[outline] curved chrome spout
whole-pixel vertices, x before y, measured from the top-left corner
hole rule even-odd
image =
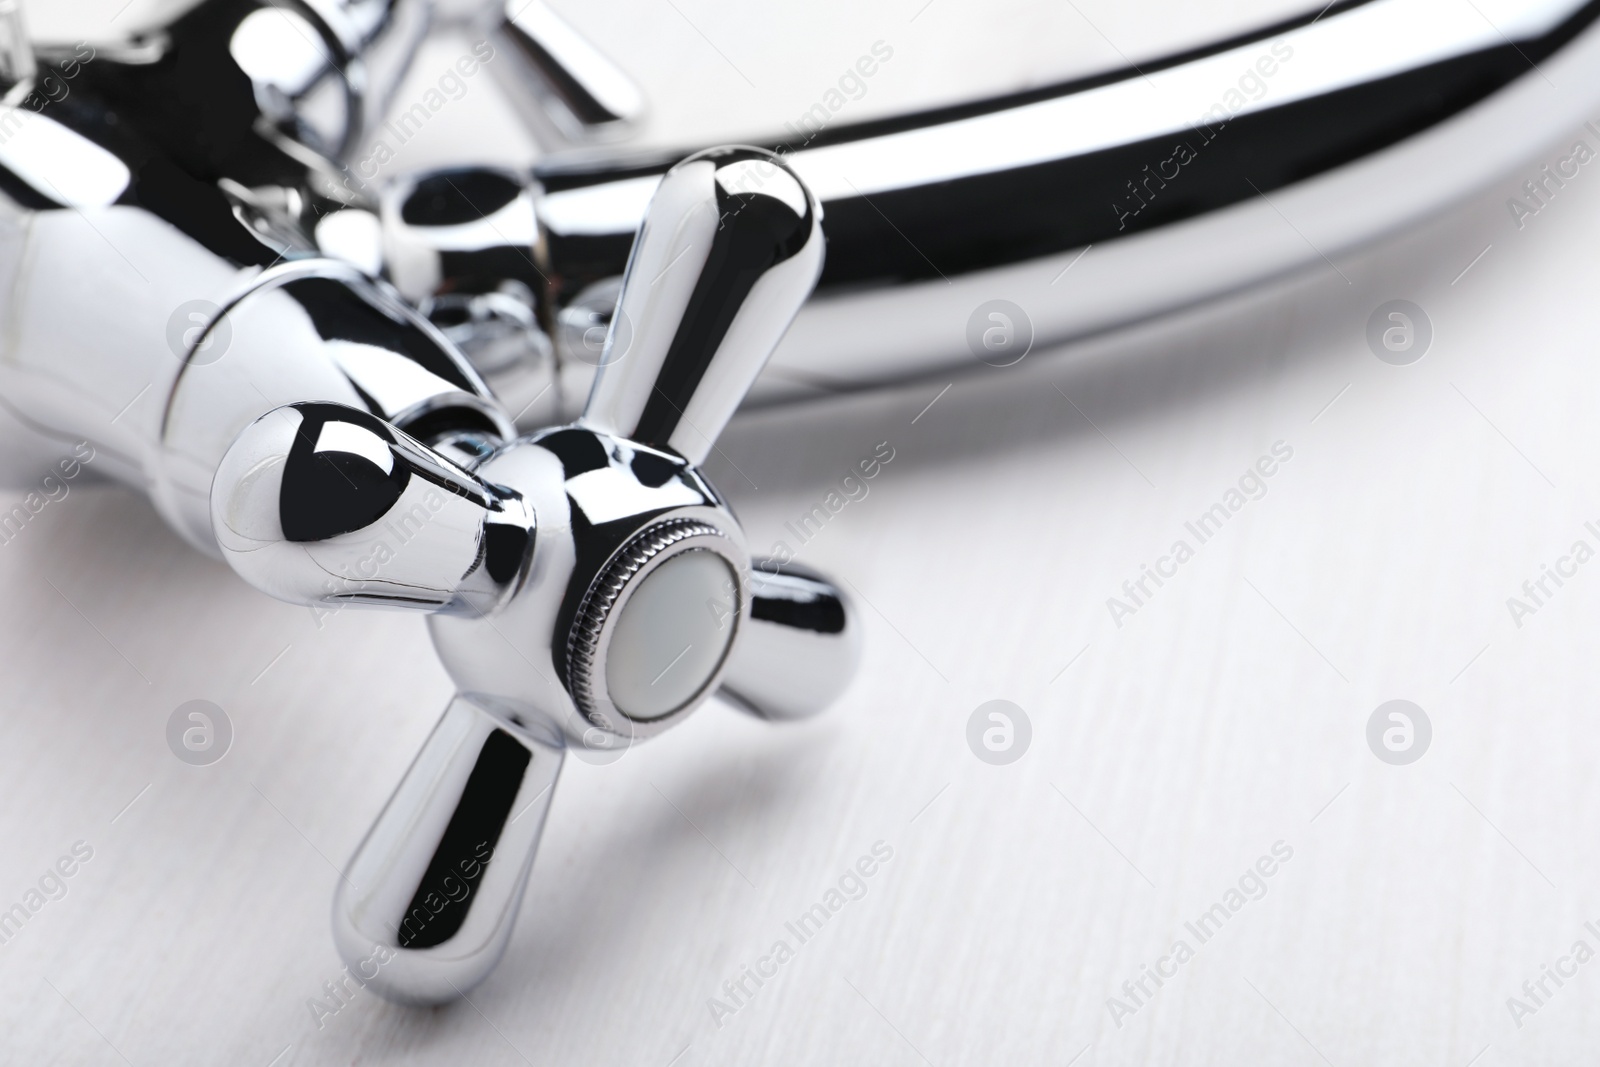
[[[821,115],[756,142],[779,152],[824,204],[829,257],[815,297],[796,323],[753,398],[767,402],[810,397],[976,365],[965,334],[969,314],[999,294],[1023,307],[1037,348],[1079,338],[1310,267],[1415,221],[1497,178],[1508,164],[1582,128],[1600,102],[1600,4],[1592,0],[1540,0],[1475,7],[1441,0],[1345,0],[1226,41],[1119,70],[982,101],[852,126]],[[539,216],[549,291],[549,328],[562,358],[579,365],[587,356],[559,326],[566,309],[604,315],[607,280],[619,273],[655,183],[676,152],[652,158],[590,154],[541,162]]]

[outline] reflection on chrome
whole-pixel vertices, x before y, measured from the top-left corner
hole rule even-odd
[[[348,865],[334,897],[334,938],[343,958],[354,967],[377,947],[389,949],[388,959],[367,984],[387,998],[404,1003],[429,1004],[454,1000],[487,977],[504,953],[531,870],[565,748],[512,729],[466,697],[455,698]]]

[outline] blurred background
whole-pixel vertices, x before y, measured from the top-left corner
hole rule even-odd
[[[343,967],[328,933],[328,904],[341,869],[453,692],[418,618],[352,610],[326,620],[264,597],[174,535],[139,492],[85,480],[1,547],[0,909],[25,898],[64,855],[78,857],[61,893],[0,947],[0,1027],[7,1060],[33,1064],[918,1064],[1562,1064],[1586,1062],[1600,1035],[1599,739],[1592,648],[1600,606],[1600,495],[1594,476],[1600,179],[1582,167],[1529,218],[1510,208],[1529,180],[1600,137],[1576,121],[1535,139],[1484,139],[1440,153],[1340,210],[1354,216],[1449,188],[1403,225],[1238,290],[992,366],[975,358],[868,390],[779,398],[737,416],[708,465],[760,550],[780,540],[853,591],[868,635],[859,677],[835,709],[777,730],[715,701],[680,727],[604,767],[569,760],[506,961],[465,1003],[425,1011],[328,991]],[[637,83],[650,109],[633,145],[656,150],[765,137],[802,114],[878,40],[894,51],[842,118],[866,121],[1120,69],[1308,12],[1295,2],[995,4],[937,0],[763,11],[707,0],[550,4]],[[449,163],[536,164],[540,149],[483,81],[399,150],[393,179]],[[40,41],[103,40],[167,20],[177,4],[33,0],[23,10]],[[175,760],[164,731],[174,708],[199,698],[225,708],[233,733],[225,759],[200,767]],[[889,452],[870,489],[800,544],[791,529],[860,459]],[[1570,107],[1600,124],[1600,99],[1553,67],[1520,78],[1520,108]],[[816,935],[800,943],[786,928],[867,857],[876,871]],[[474,40],[448,32],[426,41],[396,99],[416,99]],[[1265,220],[1315,253],[1326,221],[1274,196]],[[774,976],[729,992],[782,938],[797,947]],[[985,744],[997,708],[1010,740]]]

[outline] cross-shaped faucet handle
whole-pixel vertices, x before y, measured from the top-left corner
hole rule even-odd
[[[843,689],[854,668],[859,630],[838,590],[812,575],[751,564],[739,523],[699,467],[813,287],[824,263],[820,205],[777,156],[755,148],[720,148],[690,156],[663,177],[632,253],[588,405],[578,422],[507,442],[483,429],[481,418],[453,428],[448,415],[410,414],[407,428],[427,427],[428,445],[373,413],[323,401],[278,407],[244,429],[218,467],[211,498],[213,529],[228,561],[248,581],[276,597],[329,610],[351,603],[426,610],[436,648],[460,691],[345,872],[335,902],[334,935],[353,973],[391,999],[431,1003],[456,997],[485,977],[505,950],[565,750],[604,759],[680,720],[721,686],[747,707],[771,718],[795,718],[821,709]]]

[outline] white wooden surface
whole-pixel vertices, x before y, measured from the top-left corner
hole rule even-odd
[[[869,642],[860,679],[832,713],[805,725],[770,727],[715,704],[608,768],[568,761],[509,958],[468,1004],[418,1013],[361,994],[319,1028],[307,1004],[340,969],[328,931],[328,904],[341,866],[450,696],[419,619],[349,610],[318,630],[309,612],[270,601],[184,546],[133,493],[79,484],[0,549],[0,910],[81,839],[95,854],[0,952],[0,1061],[23,1064],[1062,1064],[1571,1064],[1589,1062],[1600,1033],[1600,963],[1588,963],[1518,1028],[1505,1002],[1600,922],[1595,636],[1600,630],[1600,565],[1586,566],[1518,629],[1505,602],[1600,520],[1596,286],[1600,179],[1588,169],[1518,233],[1503,200],[1545,161],[1412,235],[1280,287],[1053,357],[820,406],[745,415],[725,436],[714,474],[763,548],[883,440],[896,457],[798,556],[858,589]],[[1105,604],[1280,439],[1294,458],[1120,630]],[[707,1002],[760,956],[878,840],[894,855],[744,1009],[717,1026]],[[194,697],[220,703],[237,729],[232,751],[208,768],[184,766],[165,747],[166,717]],[[1408,368],[1379,363],[1363,340],[1368,314],[1395,297],[1420,303],[1436,330],[1431,352]],[[1381,764],[1364,741],[1367,716],[1393,697],[1417,701],[1433,720],[1433,747],[1410,767]],[[988,767],[966,748],[967,716],[994,697],[1016,701],[1032,718],[1032,747],[1015,765]],[[1204,946],[1184,931],[1279,840],[1294,857]],[[1106,1003],[1183,936],[1197,954],[1119,1029]]]

